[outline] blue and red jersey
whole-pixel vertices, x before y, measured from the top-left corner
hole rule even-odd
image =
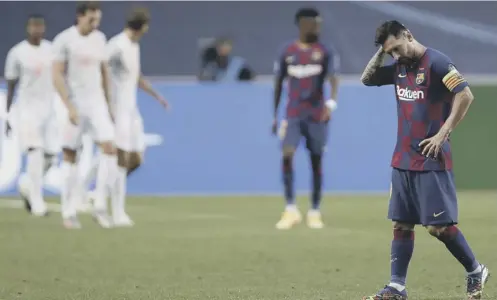
[[[286,113],[286,118],[306,118],[310,117],[317,121],[320,120],[324,107],[324,85],[328,76],[335,74],[339,71],[339,58],[335,51],[321,43],[316,43],[306,46],[296,41],[284,47],[275,64],[274,70],[277,77],[288,79],[288,97]]]
[[[420,171],[426,171],[449,170],[453,167],[450,140],[444,144],[438,157],[430,158],[423,156],[418,145],[422,140],[434,136],[441,128],[450,114],[455,94],[461,91],[469,85],[447,56],[436,50],[428,48],[417,64],[411,67],[396,63],[382,67],[378,73],[380,77],[378,85],[394,84],[397,103],[398,123],[398,130],[397,141],[392,160],[392,167],[405,170]]]

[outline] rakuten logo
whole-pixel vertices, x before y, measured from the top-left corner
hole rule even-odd
[[[289,65],[287,69],[288,74],[293,77],[301,79],[301,78],[305,78],[313,76],[319,75],[323,72],[323,67],[320,65]]]
[[[407,88],[401,88],[398,86],[396,86],[396,90],[399,100],[406,101],[415,101],[419,99],[424,99],[424,92],[422,91],[413,91],[406,87]]]

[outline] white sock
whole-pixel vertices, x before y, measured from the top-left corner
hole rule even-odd
[[[405,291],[405,286],[397,283],[389,283],[388,286],[395,288],[397,291],[402,292],[404,289]]]
[[[100,155],[96,155],[93,159],[90,168],[86,174],[83,179],[83,186],[87,189],[88,187],[91,183],[96,177],[100,159]]]
[[[296,212],[297,210],[297,205],[295,204],[287,204],[286,207],[286,211]]]
[[[117,159],[115,155],[109,155],[102,152],[100,155],[96,179],[95,200],[94,207],[96,211],[107,211],[107,202],[108,192],[114,187],[115,181],[115,172],[116,167]]]
[[[112,214],[114,219],[118,219],[122,217],[126,214],[125,209],[126,196],[127,176],[127,169],[118,165],[117,170],[117,174],[113,192],[112,193]]]
[[[473,271],[468,273],[468,275],[472,275],[477,274],[481,272],[482,272],[482,265],[480,264],[478,264],[478,267]]]
[[[29,200],[34,214],[42,214],[46,212],[47,208],[46,204],[43,198],[43,180],[44,154],[41,149],[35,149],[28,152],[27,157],[27,175],[29,179]]]
[[[65,219],[71,217],[76,216],[76,204],[73,200],[75,186],[78,180],[78,170],[77,165],[69,162],[63,161],[61,165],[61,176],[63,180],[62,184],[61,199],[61,203],[62,217]]]

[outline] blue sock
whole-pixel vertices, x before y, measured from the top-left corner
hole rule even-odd
[[[463,265],[467,272],[471,272],[475,270],[480,266],[474,255],[464,236],[460,230],[456,226],[452,225],[447,227],[445,231],[437,237],[440,241],[444,243],[447,248],[456,259]]]
[[[397,229],[395,228],[393,232],[394,236],[391,247],[391,282],[399,284],[405,286],[408,268],[413,253],[414,247],[414,231]]]
[[[311,155],[311,160],[313,179],[312,199],[312,209],[315,210],[319,210],[321,201],[322,183],[322,172],[321,165],[322,157],[323,156],[315,154]]]
[[[295,203],[294,191],[293,176],[293,164],[292,162],[293,158],[291,157],[283,157],[283,174],[284,192],[287,205],[294,205]]]

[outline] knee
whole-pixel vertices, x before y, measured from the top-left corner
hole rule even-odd
[[[63,149],[63,160],[70,163],[75,163],[76,161],[77,154],[75,150],[69,149]]]
[[[100,144],[100,148],[102,152],[103,153],[109,155],[116,155],[116,150],[114,146],[111,142],[104,142]]]
[[[457,227],[453,225],[439,225],[433,226],[435,225],[429,225],[431,226],[426,226],[426,228],[430,235],[437,238],[438,239],[443,241],[452,239],[458,231]]]
[[[140,153],[136,152],[132,152],[129,156],[129,168],[132,169],[138,168],[141,165],[143,161],[142,155]]]
[[[295,151],[295,149],[296,148],[287,146],[283,148],[283,158],[288,159],[289,159],[293,158]]]
[[[411,224],[399,222],[393,222],[393,228],[394,230],[403,231],[413,231],[415,226],[414,224]]]

